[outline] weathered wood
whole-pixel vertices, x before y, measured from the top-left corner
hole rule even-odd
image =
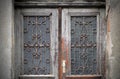
[[[75,1],[79,2],[83,1],[86,2],[84,1],[89,2],[105,2],[105,0],[15,0],[15,2],[30,2],[28,1],[35,2],[77,2]]]
[[[20,74],[19,79],[32,79],[30,78],[35,79],[55,79],[55,76],[53,75],[21,75]]]
[[[17,9],[15,12],[15,28],[14,26],[15,32],[14,30],[15,36],[15,50],[14,61],[15,59],[14,63],[15,69],[14,67],[15,75],[15,79],[17,79],[20,74],[22,71],[22,65],[21,67],[22,61],[22,57],[21,59],[22,55],[22,47],[21,46],[22,40],[21,36],[22,36],[21,30],[22,32],[22,27],[20,27],[22,23],[21,22],[20,10]]]
[[[105,36],[102,34],[101,33],[105,32],[105,28],[106,29],[104,25],[102,25],[104,20],[103,21],[104,17],[104,13],[102,13],[103,11],[101,12],[100,10],[102,9],[96,9],[98,8],[94,9],[87,8],[89,9],[85,8],[87,9],[75,9],[69,8],[71,9],[65,8],[67,9],[63,9],[62,20],[62,42],[63,46],[62,44],[62,50],[61,48],[63,56],[63,60],[66,60],[66,73],[67,75],[71,75],[71,62],[70,57],[71,57],[70,53],[71,51],[70,46],[71,42],[71,38],[70,31],[71,27],[70,23],[71,25],[70,21],[71,23],[70,18],[70,16],[96,16],[97,18],[97,59],[98,57],[97,61],[98,59],[97,72],[98,70],[97,74],[101,75],[101,73],[103,78],[104,74],[103,73],[105,68],[104,67],[102,63],[106,60],[102,60],[104,59],[104,55],[105,51],[104,53],[105,50],[103,48],[103,43],[105,46],[104,42],[105,40]],[[74,76],[75,78],[86,79],[88,78],[86,77],[82,78],[80,75],[80,77]],[[93,76],[91,77],[90,75],[90,78],[87,79],[95,79],[93,78],[91,78],[96,76]],[[101,77],[97,77],[99,78],[95,78],[96,79],[101,79]],[[102,68],[101,66],[102,64]]]
[[[51,70],[51,75],[54,75],[55,77],[55,79],[58,79],[58,10],[56,9],[17,9],[16,12],[15,21],[16,19],[15,32],[15,36],[16,34],[15,38],[16,40],[15,44],[16,48],[15,53],[16,55],[14,56],[18,58],[15,58],[16,62],[15,68],[16,67],[15,71],[19,71],[15,74],[17,79],[19,75],[24,75],[19,77],[28,77],[27,76],[27,75],[25,76],[24,73],[24,47],[23,49],[24,40],[22,39],[24,39],[23,35],[24,37],[23,26],[24,28],[23,23],[23,16],[37,16],[35,15],[40,16],[50,16],[50,29],[51,33],[50,38],[51,42],[50,40],[50,48],[51,62],[52,60],[51,65],[52,65],[51,68],[52,72]],[[33,77],[31,76],[29,76],[28,74],[29,77]],[[41,77],[40,75],[39,77]]]
[[[29,8],[21,9],[16,10],[16,14],[15,19],[16,20],[15,27],[15,37],[16,41],[15,44],[16,48],[15,53],[16,59],[15,57],[16,63],[16,71],[17,71],[16,76],[17,78],[19,75],[20,79],[24,78],[29,79],[32,77],[37,78],[43,78],[48,79],[46,78],[50,76],[44,75],[45,76],[39,75],[24,75],[23,72],[23,59],[24,55],[23,50],[23,22],[22,17],[25,15],[32,16],[47,16],[51,15],[50,19],[51,21],[51,27],[50,29],[51,33],[50,38],[51,36],[51,44],[50,48],[52,61],[52,68],[51,66],[52,72],[50,73],[52,73],[50,77],[53,79],[66,79],[64,78],[69,79],[101,79],[102,77],[105,73],[105,66],[102,64],[105,64],[105,34],[106,34],[105,30],[106,28],[104,24],[103,26],[104,16],[104,10],[99,9],[95,8],[82,8],[84,9],[78,8],[63,8],[62,10],[61,6],[59,9],[50,9],[40,8],[42,9],[34,8],[30,8],[30,5]],[[99,53],[98,60],[100,60],[98,69],[98,73],[96,73],[101,75],[102,76],[92,75],[83,75],[85,76],[78,75],[72,76],[71,73],[71,60],[70,62],[71,54],[70,56],[71,49],[70,51],[71,45],[71,35],[70,31],[71,27],[71,20],[70,16],[95,16],[93,15],[97,16],[97,33],[98,31],[97,39],[98,44],[97,46],[99,50],[97,50]],[[65,72],[63,72],[62,63],[65,59],[65,64],[66,64],[65,68]],[[43,6],[38,6],[41,7]],[[51,76],[53,75],[54,77]],[[65,76],[68,75],[70,76]],[[18,72],[17,70],[18,69]],[[27,77],[29,78],[26,78]]]
[[[51,7],[55,7],[53,8],[58,7],[89,7],[87,8],[94,7],[102,7],[100,8],[105,7],[105,2],[47,2],[49,3],[43,2],[15,2],[15,7],[30,7],[28,8],[33,7],[48,7],[46,8]]]
[[[77,75],[73,75],[75,76],[66,76],[66,79],[101,79],[103,78],[99,75],[79,75],[81,76]]]
[[[62,16],[61,18],[62,14],[62,8],[60,6],[58,9],[58,14],[59,12],[58,16],[59,14],[58,19],[58,25],[59,23],[58,27],[59,31],[58,29],[58,35],[59,43],[59,47],[58,60],[58,79],[62,79],[62,63],[61,65],[62,61],[62,52],[61,48],[62,44],[61,41],[62,43],[61,36],[62,28],[61,30],[62,25],[61,27],[62,20]]]
[[[105,17],[105,9],[100,9],[100,23],[101,31],[100,29],[101,33],[100,32],[101,40],[101,74],[103,75],[103,79],[106,79],[106,63],[107,65],[106,60],[106,41],[107,27]]]

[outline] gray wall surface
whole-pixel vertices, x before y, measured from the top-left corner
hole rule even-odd
[[[11,13],[13,13],[12,9],[13,3],[12,5],[12,0],[0,0],[0,79],[11,79],[11,69],[12,65],[11,67],[12,63],[11,59],[12,55],[12,33],[13,21],[13,17],[12,19],[13,14]]]
[[[120,35],[119,37],[120,33],[120,0],[106,0],[107,2],[107,8],[110,7],[110,9],[107,9],[106,14],[108,16],[107,21],[107,25],[108,29],[106,37],[107,47],[107,59],[106,57],[107,62],[105,63],[107,63],[106,67],[107,65],[106,75],[107,79],[120,79]],[[13,43],[13,29],[14,25],[13,16],[14,11],[13,10],[13,1],[11,0],[0,0],[0,69],[1,73],[0,74],[0,79],[13,79],[12,76],[13,75],[12,70],[12,58],[14,44]],[[64,1],[68,2],[73,1],[77,1],[75,0],[59,0],[60,1]],[[22,1],[31,1],[29,0],[15,0],[19,2]],[[58,1],[58,0],[48,0],[50,1]],[[34,0],[37,1],[43,1],[41,0]],[[87,1],[92,1],[90,0],[84,0]],[[101,1],[100,0],[96,0],[99,1]],[[78,0],[81,1],[83,0]],[[101,0],[102,1],[104,0]]]
[[[108,58],[108,62],[107,69],[108,67],[107,72],[107,79],[120,79],[120,0],[107,0],[107,13],[108,17],[107,21],[108,33],[108,39],[107,37],[108,41],[107,39],[108,44],[107,46],[108,50],[107,48]]]

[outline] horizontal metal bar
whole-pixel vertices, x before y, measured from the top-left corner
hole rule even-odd
[[[29,7],[27,8],[32,7],[105,7],[105,2],[15,2],[15,7]]]

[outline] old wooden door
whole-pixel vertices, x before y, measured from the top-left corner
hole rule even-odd
[[[18,60],[15,60],[18,66],[16,66],[17,72],[16,70],[16,75],[18,75],[20,79],[49,79],[47,78],[56,79],[102,79],[103,77],[103,67],[100,65],[103,64],[102,59],[102,46],[100,45],[104,44],[101,42],[102,38],[100,34],[101,34],[101,28],[104,27],[100,24],[101,22],[101,18],[103,17],[99,9],[74,9],[62,8],[64,9],[58,8],[60,9],[16,9],[15,17],[16,19],[16,23],[15,28],[16,32],[16,55]]]
[[[104,76],[104,54],[103,50],[104,50],[103,46],[102,46],[104,42],[104,33],[105,29],[104,24],[105,23],[101,22],[104,16],[100,11],[99,9],[75,9],[65,8],[67,9],[62,9],[62,22],[61,47],[61,54],[62,52],[61,59],[61,65],[62,69],[60,73],[62,72],[61,76],[60,74],[60,79],[102,79],[104,78],[103,74]],[[99,24],[102,23],[104,23],[103,24]],[[103,34],[103,36],[100,35]],[[103,41],[101,41],[102,39]]]
[[[17,66],[16,67],[16,76],[17,76],[21,79],[58,79],[58,42],[58,10],[56,9],[16,9],[15,18],[16,23],[15,28],[16,32],[16,53],[15,57],[17,57],[15,61]]]

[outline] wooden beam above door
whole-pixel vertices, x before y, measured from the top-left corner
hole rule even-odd
[[[34,7],[32,8],[43,7],[47,7],[48,9],[48,7],[52,8],[59,7],[90,7],[88,8],[93,7],[97,7],[104,8],[105,6],[105,2],[15,2],[15,7],[25,8],[23,7],[28,8]]]

